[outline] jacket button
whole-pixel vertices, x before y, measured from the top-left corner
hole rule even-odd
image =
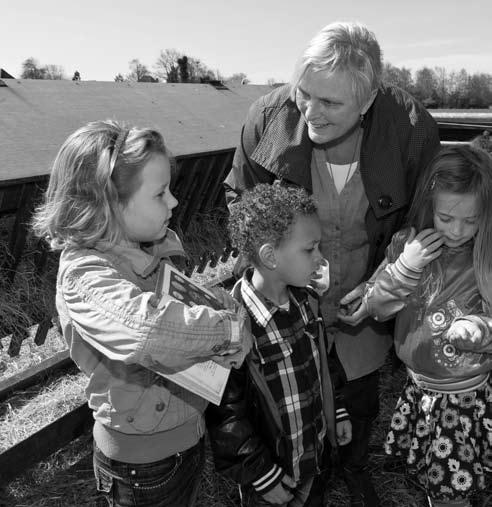
[[[160,402],[158,403],[157,403],[155,407],[156,411],[160,412],[164,410],[165,406],[165,404],[164,402]]]
[[[134,417],[132,416],[128,416],[127,418],[127,422],[132,423],[134,421]]]
[[[393,205],[393,202],[390,196],[384,195],[380,197],[377,202],[379,207],[382,209],[387,210]]]

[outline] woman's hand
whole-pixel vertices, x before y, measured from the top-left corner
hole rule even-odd
[[[400,257],[401,260],[406,267],[416,271],[422,271],[425,266],[441,255],[441,247],[444,241],[442,234],[434,229],[424,229],[417,234],[412,226],[410,234],[405,243],[404,249]]]
[[[337,314],[338,319],[347,324],[353,326],[357,325],[369,316],[365,302],[363,300],[363,296],[365,287],[365,283],[361,283],[355,288],[343,297],[340,301],[340,309]]]

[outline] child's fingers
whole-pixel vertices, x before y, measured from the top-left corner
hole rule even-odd
[[[415,235],[413,239],[420,241],[422,243],[427,240],[428,240],[429,236],[441,233],[436,232],[436,230],[432,228],[427,228],[429,229],[424,229],[417,234]]]

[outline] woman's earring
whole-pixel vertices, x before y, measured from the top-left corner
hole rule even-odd
[[[361,113],[360,116],[360,124],[362,127],[362,125],[364,121],[364,113]]]

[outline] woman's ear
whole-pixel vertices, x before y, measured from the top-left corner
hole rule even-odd
[[[378,91],[378,89],[376,89],[371,91],[369,97],[361,109],[361,115],[365,115],[373,103],[377,95]]]
[[[260,248],[258,252],[258,257],[261,264],[268,269],[272,270],[276,268],[276,264],[275,249],[273,245],[269,243],[264,243]]]

